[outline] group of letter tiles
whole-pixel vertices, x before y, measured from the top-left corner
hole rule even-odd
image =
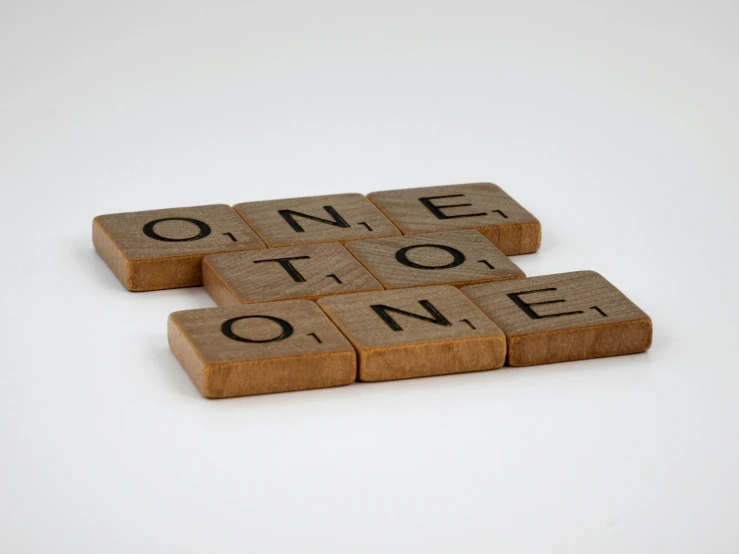
[[[129,291],[143,291],[203,285],[219,307],[175,312],[168,319],[168,338],[171,349],[204,397],[218,398],[346,385],[355,381],[377,381],[495,369],[504,365],[523,366],[644,352],[652,345],[652,323],[648,316],[602,276],[590,270],[528,278],[507,256],[537,252],[542,238],[540,222],[499,187],[488,182],[379,192],[367,195],[348,194],[137,212],[97,216],[93,222],[93,242],[98,252]]]

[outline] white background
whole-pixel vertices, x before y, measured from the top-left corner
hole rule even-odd
[[[1,189],[0,550],[4,553],[427,553],[739,553],[739,354],[738,343],[739,3],[731,1],[538,2],[404,1],[69,2],[0,0],[0,185]],[[540,253],[513,258],[530,276],[589,268],[604,274],[654,319],[654,347],[644,355],[220,401],[203,400],[167,347],[165,328],[169,312],[214,305],[202,288],[135,294],[126,291],[91,248],[91,219],[100,213],[457,183],[495,181],[542,220],[544,237]]]

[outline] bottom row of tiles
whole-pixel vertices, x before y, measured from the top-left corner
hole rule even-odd
[[[649,317],[603,277],[594,272],[584,271],[462,287],[434,286],[331,296],[316,301],[296,300],[182,311],[169,315],[168,334],[170,348],[205,397],[218,398],[280,392],[345,385],[357,381],[379,381],[494,369],[505,365],[522,366],[643,352],[651,346],[652,324]]]

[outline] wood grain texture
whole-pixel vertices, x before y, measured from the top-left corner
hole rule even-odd
[[[456,288],[448,286],[437,286],[354,294],[322,298],[318,301],[319,305],[356,348],[359,358],[359,379],[363,381],[377,381],[466,372],[498,368],[504,364],[506,349],[505,337],[501,330],[494,324]]]
[[[269,247],[276,247],[316,243],[335,242],[344,243],[350,240],[401,235],[400,231],[362,194],[340,194],[334,195],[252,202],[238,204],[233,207],[257,233]]]
[[[508,365],[523,366],[644,352],[650,348],[652,339],[652,323],[650,318],[606,279],[592,271],[575,272],[469,286],[459,289],[466,295],[492,320],[505,332],[508,343]]]
[[[458,286],[466,284],[522,278],[526,275],[498,249],[479,232],[472,230],[455,231],[355,241],[346,244],[347,249],[375,276],[386,289],[392,289],[445,284]]]
[[[132,291],[145,291],[202,285],[201,263],[204,256],[210,253],[257,249],[264,249],[265,245],[232,208],[226,205],[202,206],[102,215],[93,220],[93,243],[98,253],[109,266],[126,288]]]
[[[168,323],[168,338],[171,349],[202,394],[209,398],[222,398],[338,386],[348,384],[356,380],[356,353],[348,341],[313,302],[305,300],[279,302],[182,311],[171,314]]]
[[[541,226],[538,220],[498,186],[490,183],[475,183],[469,184],[441,186],[376,192],[369,194],[368,198],[406,235],[462,229],[477,229],[506,255],[514,255],[534,252],[539,249],[541,241]]]
[[[339,243],[325,243],[278,248],[256,251],[221,254],[207,256],[203,262],[203,281],[206,289],[219,306],[223,306],[288,299],[316,299],[323,296],[364,291],[383,290],[382,285]]]

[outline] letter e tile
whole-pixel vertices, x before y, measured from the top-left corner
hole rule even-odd
[[[508,344],[508,364],[512,366],[524,366],[645,352],[650,346],[652,339],[652,323],[649,317],[614,286],[599,274],[589,270],[569,273],[534,277],[518,280],[467,286],[459,289],[505,332]]]
[[[531,253],[539,249],[541,240],[541,225],[537,219],[499,187],[490,183],[466,184],[375,192],[367,195],[405,235],[465,229],[476,229],[484,235],[506,255],[513,255]]]

